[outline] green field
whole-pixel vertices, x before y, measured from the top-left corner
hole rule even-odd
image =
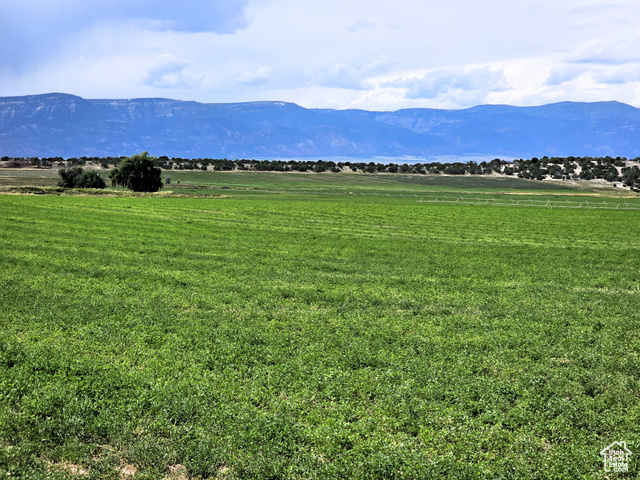
[[[633,453],[627,478],[640,476],[640,209],[639,197],[594,189],[581,190],[515,179],[391,176],[171,172],[172,183],[159,194],[128,196],[120,190],[106,191],[110,196],[0,194],[0,478],[257,478],[261,479],[516,478],[606,478],[600,450],[615,441],[625,441]],[[2,185],[37,185],[26,175],[18,181],[4,180]],[[494,204],[500,200],[517,199],[515,206]]]

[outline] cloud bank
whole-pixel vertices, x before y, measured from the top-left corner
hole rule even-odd
[[[179,2],[140,0],[19,0],[5,0],[0,7],[0,27],[4,33],[0,50],[0,92],[7,96],[60,91],[95,98],[162,96],[207,102],[282,100],[312,107],[381,109],[390,110],[413,107],[462,108],[481,103],[505,103],[531,105],[567,100],[582,101],[618,100],[640,107],[640,10],[634,0],[506,0],[430,2],[419,0],[398,0],[392,3],[375,0],[330,0],[303,2],[293,0],[186,0]]]

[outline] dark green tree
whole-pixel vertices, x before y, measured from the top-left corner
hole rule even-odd
[[[66,188],[75,188],[75,179],[83,173],[83,169],[80,167],[74,167],[70,168],[62,168],[57,171],[60,177],[60,181],[58,183],[59,186]]]
[[[161,177],[161,169],[156,166],[156,158],[148,156],[148,152],[144,152],[126,158],[119,163],[118,167],[111,170],[110,176],[113,186],[119,185],[137,192],[157,192],[163,185]]]
[[[636,166],[631,167],[626,167],[622,169],[623,174],[622,179],[624,185],[628,186],[632,189],[636,188],[640,188],[640,169]]]
[[[95,170],[85,170],[80,176],[75,179],[75,188],[93,188],[104,189],[106,186],[104,179],[100,175],[100,173]]]
[[[59,186],[67,188],[94,188],[103,189],[106,185],[104,180],[96,170],[84,170],[80,167],[74,167],[66,169],[64,168],[57,170],[60,177]]]

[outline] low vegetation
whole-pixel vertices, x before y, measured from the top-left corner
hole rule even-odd
[[[623,157],[546,157],[508,161],[500,159],[478,162],[473,161],[444,163],[432,162],[395,163],[315,161],[293,160],[237,160],[201,158],[197,159],[169,158],[164,156],[159,158],[151,157],[157,166],[165,170],[240,171],[339,173],[381,173],[431,175],[473,175],[483,176],[496,174],[534,180],[590,180],[599,179],[614,184],[621,184],[634,190],[640,190],[640,158],[629,160]],[[62,166],[81,166],[87,164],[99,165],[106,169],[113,165],[117,169],[119,164],[131,157],[86,157],[65,159],[59,158],[17,158],[1,157],[0,165],[14,168],[29,167],[50,168],[55,165]]]

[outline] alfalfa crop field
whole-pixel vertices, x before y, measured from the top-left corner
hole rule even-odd
[[[101,195],[60,195],[52,188],[6,190],[0,197],[0,473],[3,478],[262,479],[607,478],[600,450],[622,440],[632,452],[627,478],[640,475],[640,199],[520,180],[351,175],[226,173],[178,173],[160,194],[127,195],[112,189]],[[14,195],[17,190],[45,195]]]

